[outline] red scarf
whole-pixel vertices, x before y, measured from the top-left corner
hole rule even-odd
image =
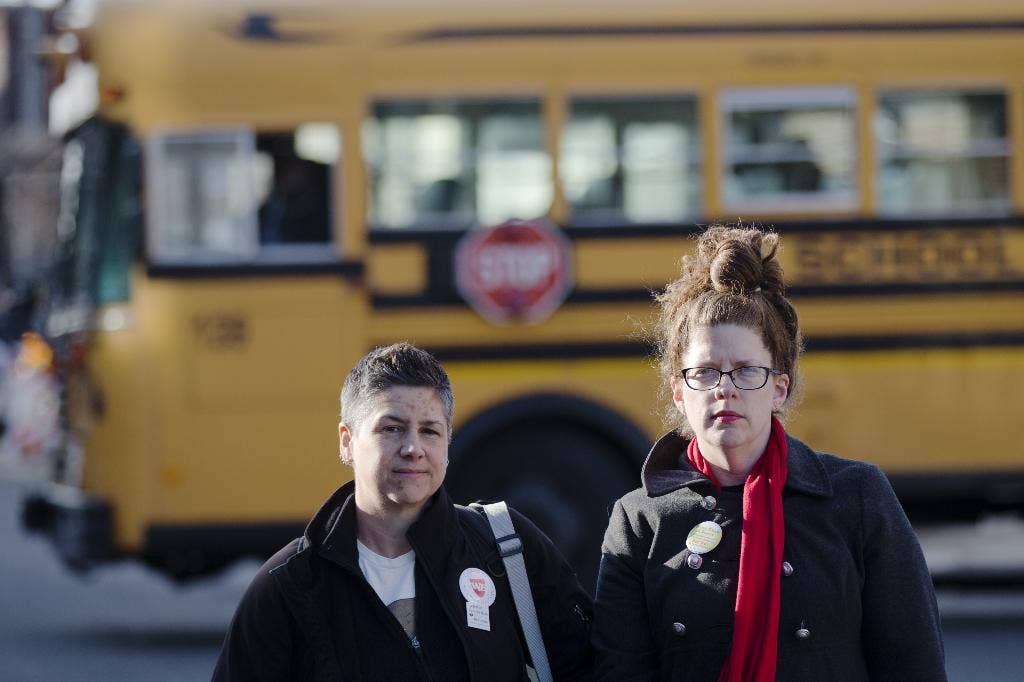
[[[785,531],[782,500],[782,491],[787,475],[787,441],[782,425],[773,416],[771,433],[765,450],[748,475],[743,490],[742,532],[736,604],[734,611],[734,631],[731,650],[717,682],[773,682],[776,672],[781,580]],[[701,454],[695,437],[688,443],[687,456],[692,465],[712,481],[717,489],[721,488],[710,466]]]

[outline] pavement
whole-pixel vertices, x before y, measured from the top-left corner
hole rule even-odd
[[[1024,587],[1024,520],[1019,515],[1006,514],[985,518],[975,523],[949,524],[938,526],[923,526],[916,529],[927,563],[937,584],[1002,585]]]

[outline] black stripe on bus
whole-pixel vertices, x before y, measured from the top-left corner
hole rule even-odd
[[[599,343],[556,343],[509,345],[481,345],[423,346],[442,362],[460,361],[473,362],[504,360],[570,360],[612,358],[652,357],[656,354],[653,344],[637,341]],[[804,340],[807,352],[911,350],[920,349],[950,349],[992,347],[1024,347],[1024,332],[995,332],[968,334],[923,334],[823,337],[810,337]],[[381,345],[391,341],[381,340]]]
[[[168,566],[167,561],[187,562],[187,557],[199,553],[214,563],[247,555],[268,558],[292,540],[302,536],[306,522],[298,520],[290,522],[266,522],[219,524],[153,524],[147,528],[142,555],[158,565]],[[201,570],[205,567],[201,566],[196,567]]]
[[[563,343],[473,346],[424,346],[440,361],[540,360],[562,360],[590,358],[628,358],[640,356],[654,356],[654,349],[652,345],[636,341],[588,343]]]
[[[403,42],[408,44],[441,41],[458,41],[500,38],[511,39],[572,38],[574,37],[613,38],[708,35],[740,35],[828,33],[926,33],[949,32],[1010,32],[1024,30],[1024,19],[982,21],[886,22],[848,22],[822,23],[800,22],[771,24],[763,23],[711,24],[639,24],[587,25],[580,24],[486,27],[466,27],[442,28],[411,33]]]
[[[345,261],[306,263],[264,263],[226,264],[222,263],[206,265],[201,264],[173,265],[147,264],[147,274],[153,278],[182,279],[215,278],[239,278],[259,276],[295,276],[329,274],[337,274],[349,279],[360,279],[365,271],[365,262],[351,260]]]
[[[917,282],[876,284],[799,285],[787,287],[787,295],[796,298],[835,296],[847,297],[872,296],[1024,292],[1024,280],[1002,281]],[[453,286],[432,288],[423,294],[371,294],[371,304],[376,310],[444,306],[461,306],[465,303]],[[660,290],[638,287],[617,289],[586,289],[573,291],[567,298],[565,304],[649,303]]]
[[[870,219],[813,220],[807,221],[764,220],[751,224],[780,233],[807,233],[830,232],[852,233],[865,232],[900,232],[937,229],[980,230],[1001,227],[1024,228],[1024,216],[1014,216],[977,218]],[[708,219],[692,223],[656,224],[609,223],[601,226],[571,223],[561,226],[562,232],[572,240],[579,239],[663,237],[686,237],[700,233],[707,225],[721,222],[732,223],[730,219]],[[429,230],[412,227],[404,229],[371,229],[367,236],[371,244],[417,243],[441,246],[449,250],[466,232],[458,230]]]
[[[924,349],[954,349],[984,347],[1018,347],[1024,345],[1024,332],[982,332],[980,333],[950,333],[924,334],[818,337],[808,337],[805,341],[806,350],[810,352],[907,350]]]
[[[743,225],[752,225],[784,235],[788,233],[824,232],[837,233],[886,232],[906,232],[924,230],[952,229],[970,231],[990,229],[999,227],[1018,228],[1024,227],[1024,216],[1016,215],[1000,217],[968,218],[854,218],[811,220],[743,220]],[[706,226],[714,224],[732,224],[736,222],[733,218],[720,218],[691,223],[625,224],[594,225],[570,222],[561,229],[570,240],[587,239],[614,239],[652,237],[677,237],[686,238],[698,235]]]
[[[888,295],[910,295],[976,293],[1024,292],[1024,280],[1007,280],[1005,281],[965,281],[892,283],[880,284],[796,285],[787,287],[786,294],[792,297],[842,296],[846,297]]]
[[[434,289],[422,294],[405,294],[401,295],[371,294],[371,305],[376,309],[393,309],[444,306],[461,307],[467,304],[453,286],[442,289]],[[575,291],[567,297],[565,304],[586,303],[622,303],[651,302],[656,292],[640,288],[618,289],[585,290]]]

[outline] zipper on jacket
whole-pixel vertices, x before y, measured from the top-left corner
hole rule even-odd
[[[427,680],[433,682],[433,677],[430,672],[427,662],[423,653],[421,644],[419,641],[418,636],[414,635],[411,639],[407,637],[421,666]]]
[[[440,591],[434,577],[424,563],[424,568],[423,573],[427,579],[435,593],[457,636],[463,649],[466,660],[467,667],[471,680],[473,676],[474,664],[470,656],[470,648],[464,634],[463,629],[460,624],[460,620],[456,618],[448,599],[444,598],[444,593]]]
[[[378,606],[382,614],[386,614],[384,620],[396,635],[400,635],[414,655],[415,659],[419,665],[419,671],[422,679],[430,682],[434,681],[426,662],[417,636],[415,644],[410,638],[393,613],[384,605],[376,591],[366,582],[364,577],[360,576],[360,582],[365,590],[367,590],[372,594],[373,600]]]

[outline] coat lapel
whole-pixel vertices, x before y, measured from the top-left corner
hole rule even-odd
[[[711,481],[691,466],[685,456],[687,441],[673,431],[658,439],[652,448],[643,466],[641,477],[643,486],[650,497],[658,497],[685,487],[712,487]],[[788,474],[786,484],[786,489],[821,497],[831,497],[833,493],[831,483],[817,454],[799,440],[787,435],[787,456]]]

